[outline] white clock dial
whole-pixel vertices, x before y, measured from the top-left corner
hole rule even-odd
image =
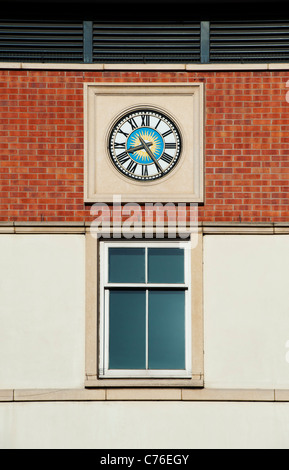
[[[181,140],[180,133],[175,123],[168,117],[158,111],[140,109],[125,115],[115,123],[109,137],[109,150],[112,161],[116,168],[123,174],[129,178],[143,182],[155,180],[163,177],[169,174],[179,161],[181,153]]]

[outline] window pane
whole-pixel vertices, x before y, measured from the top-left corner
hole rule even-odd
[[[148,283],[173,283],[180,284],[184,283],[184,249],[174,248],[152,248],[148,250]]]
[[[109,248],[109,282],[114,283],[145,283],[145,248]]]
[[[145,291],[131,290],[122,291],[116,290],[110,292],[109,305],[109,369],[146,369],[146,295]]]
[[[185,291],[149,291],[149,369],[185,369]]]

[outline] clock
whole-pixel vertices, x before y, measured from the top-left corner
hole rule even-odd
[[[109,136],[108,148],[112,162],[116,169],[129,179],[141,182],[149,182],[163,178],[169,174],[176,166],[180,160],[182,144],[180,132],[175,122],[169,117],[162,112],[156,110],[146,109],[137,109],[133,111],[125,114],[115,122]]]

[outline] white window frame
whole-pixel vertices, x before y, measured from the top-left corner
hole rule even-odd
[[[191,320],[191,267],[190,242],[178,241],[137,241],[123,242],[110,240],[100,242],[100,338],[99,371],[99,378],[192,378],[192,342],[191,333],[192,329]],[[172,288],[184,289],[185,293],[185,357],[186,367],[182,370],[151,370],[147,368],[146,370],[112,370],[108,368],[109,346],[109,289],[115,287],[120,288],[142,288],[146,289],[147,295],[150,288],[164,288],[168,290]],[[184,248],[185,280],[184,284],[148,284],[147,269],[147,248]],[[115,247],[128,248],[146,248],[146,284],[120,283],[114,284],[108,282],[108,275],[109,269],[108,258],[109,248]],[[147,304],[146,320],[148,320],[148,301]],[[148,345],[148,333],[146,339]],[[147,346],[146,351],[149,351]]]

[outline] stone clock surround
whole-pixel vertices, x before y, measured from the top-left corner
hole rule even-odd
[[[115,194],[121,194],[123,202],[177,202],[192,203],[203,202],[204,192],[203,174],[204,142],[204,83],[198,83],[188,84],[172,83],[145,84],[141,83],[107,83],[103,84],[87,83],[84,86],[85,134],[85,202],[89,203],[98,202],[112,202]],[[182,140],[182,150],[179,163],[169,175],[157,181],[143,183],[136,181],[131,181],[117,170],[112,163],[109,155],[108,142],[112,127],[116,120],[126,113],[139,109],[155,109],[171,118],[180,131]]]

